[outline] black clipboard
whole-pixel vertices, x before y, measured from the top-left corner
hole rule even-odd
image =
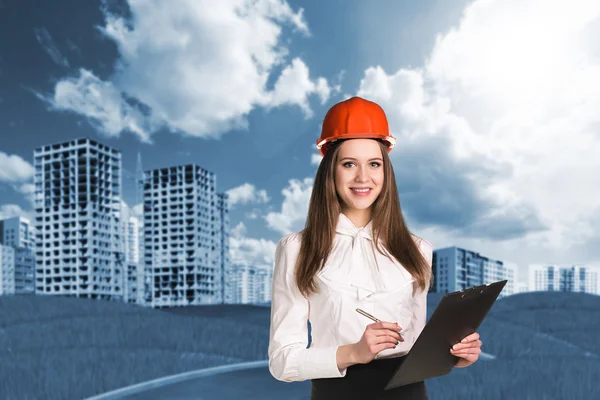
[[[441,300],[421,333],[409,352],[398,367],[385,387],[386,390],[431,378],[448,374],[456,364],[459,358],[451,354],[450,350],[452,346],[477,330],[508,281],[506,280],[496,282],[446,294]]]

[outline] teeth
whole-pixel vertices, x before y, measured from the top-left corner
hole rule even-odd
[[[364,193],[369,191],[371,189],[366,188],[368,189],[351,189],[357,192]]]

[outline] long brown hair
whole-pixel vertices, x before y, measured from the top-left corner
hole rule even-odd
[[[328,144],[328,149],[317,170],[311,195],[305,228],[301,232],[301,244],[295,267],[295,277],[299,291],[306,297],[317,290],[315,275],[324,265],[332,249],[336,226],[342,209],[341,202],[335,187],[335,172],[341,140]],[[386,250],[413,275],[420,289],[424,290],[432,281],[432,271],[407,227],[402,214],[395,176],[391,162],[388,156],[386,145],[379,141],[383,158],[384,180],[382,190],[372,206],[372,222],[373,240],[378,251],[387,256],[379,246],[379,239],[383,242]]]

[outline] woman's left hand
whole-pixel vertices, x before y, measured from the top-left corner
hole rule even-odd
[[[479,334],[476,332],[464,338],[461,342],[454,345],[450,350],[453,355],[460,357],[455,367],[459,368],[463,368],[468,366],[472,364],[477,361],[481,352],[481,348],[482,342],[479,338]]]

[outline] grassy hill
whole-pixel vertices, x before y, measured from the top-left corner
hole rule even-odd
[[[147,309],[128,304],[51,296],[11,296],[0,298],[0,388],[0,399],[42,398],[47,399],[78,399],[154,378],[200,368],[239,362],[264,359],[268,343],[269,309],[245,305],[197,307],[187,310],[168,311]]]
[[[479,362],[466,369],[454,369],[449,375],[428,381],[427,385],[432,399],[561,399],[567,400],[600,398],[600,388],[597,384],[600,380],[600,342],[598,333],[600,329],[600,296],[578,293],[537,292],[519,294],[498,300],[479,329],[483,343],[482,350],[496,356],[496,360]]]
[[[158,377],[211,366],[266,358],[270,308],[240,305],[195,307],[166,310],[145,309],[134,305],[63,297],[13,296],[0,298],[0,398],[78,399]],[[497,356],[497,360],[480,362],[466,369],[455,369],[450,375],[427,382],[432,399],[557,398],[571,399],[600,397],[596,384],[600,379],[600,342],[597,338],[600,327],[600,296],[571,293],[528,293],[512,296],[498,301],[480,328],[484,351]],[[432,293],[427,300],[430,315],[441,296]]]

